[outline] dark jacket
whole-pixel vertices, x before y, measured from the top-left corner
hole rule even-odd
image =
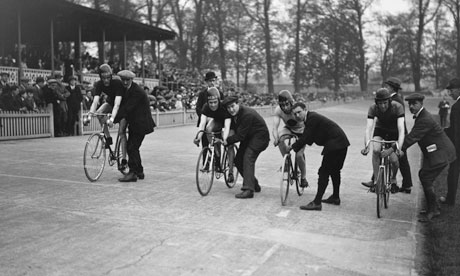
[[[416,118],[412,130],[406,135],[401,149],[405,151],[417,141],[423,154],[423,169],[432,169],[441,167],[448,164],[456,159],[455,149],[452,143],[443,130],[441,126],[437,123],[429,112],[424,108]]]
[[[152,117],[150,109],[149,102],[147,95],[143,89],[137,84],[133,82],[131,86],[125,93],[122,99],[122,103],[115,119],[115,123],[119,122],[122,118],[126,118],[128,124],[129,132],[132,132],[142,134],[146,134],[150,133],[154,131],[155,124]]]
[[[350,145],[349,141],[346,135],[340,126],[339,126],[333,121],[326,117],[315,112],[308,111],[306,117],[305,122],[305,128],[303,134],[298,138],[300,139],[291,146],[297,152],[306,145],[310,145],[310,146],[314,143],[320,146],[324,146],[323,150],[321,154],[323,155],[328,153],[334,151],[346,148]]]
[[[457,157],[460,157],[460,103],[458,100],[452,105],[451,109],[450,118],[450,124],[449,128],[446,128],[445,131],[450,139],[454,145],[456,149]]]
[[[261,152],[267,148],[270,140],[268,128],[265,121],[259,113],[255,110],[249,107],[244,106],[240,105],[238,113],[232,119],[232,129],[235,129],[235,135],[229,136],[226,141],[230,144],[240,142],[240,149],[243,148],[248,147],[256,151]]]
[[[78,112],[80,109],[81,103],[83,99],[82,93],[81,92],[81,88],[78,86],[76,85],[73,90],[70,85],[65,87],[66,90],[69,91],[70,94],[68,98],[67,99],[67,103],[69,110],[69,112]]]

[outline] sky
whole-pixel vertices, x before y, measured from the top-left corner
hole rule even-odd
[[[407,2],[410,0],[376,0],[374,4],[373,10],[377,11],[379,10],[385,12],[392,13],[390,14],[395,14],[399,13],[403,11],[407,11],[409,7],[409,3]]]

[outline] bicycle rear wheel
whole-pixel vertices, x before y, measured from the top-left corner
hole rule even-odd
[[[102,134],[92,134],[88,139],[85,146],[83,158],[83,163],[85,174],[91,182],[97,181],[101,176],[105,166],[106,156],[105,142]]]
[[[375,190],[377,198],[376,202],[377,216],[377,217],[381,219],[384,206],[385,198],[385,188],[386,190],[385,183],[385,172],[383,167],[380,167],[378,173],[377,181]]]
[[[284,158],[283,159],[283,164],[281,170],[280,190],[281,202],[282,206],[285,206],[288,197],[290,182],[291,184],[291,167],[292,163],[291,159],[290,154],[285,154]]]
[[[230,168],[228,156],[228,148],[225,148],[224,153],[223,165],[224,177],[225,182],[228,188],[233,188],[235,185],[238,179],[239,173],[233,161],[232,168]],[[237,149],[236,145],[235,144],[232,150],[233,150],[234,154],[233,156],[235,157]],[[230,172],[233,176],[233,181],[230,181],[229,176]]]
[[[196,183],[198,191],[202,196],[206,196],[210,191],[213,183],[214,175],[214,167],[212,163],[212,153],[209,148],[205,147],[201,151],[198,158],[196,168]]]
[[[117,167],[120,172],[124,175],[127,175],[129,172],[129,168],[127,164],[122,164],[123,156],[122,146],[122,142],[119,135],[117,138],[115,146],[115,150],[113,153],[117,163]]]

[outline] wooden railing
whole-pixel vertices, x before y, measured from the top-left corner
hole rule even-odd
[[[53,114],[51,109],[50,111],[36,112],[25,113],[16,111],[0,111],[0,140],[10,140],[19,139],[36,138],[53,137],[54,135]]]

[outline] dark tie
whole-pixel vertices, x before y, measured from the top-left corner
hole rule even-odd
[[[415,115],[414,114],[413,119],[416,119],[418,117]]]

